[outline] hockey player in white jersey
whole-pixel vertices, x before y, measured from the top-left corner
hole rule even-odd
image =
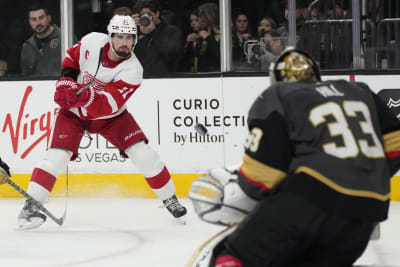
[[[59,171],[65,169],[69,161],[76,158],[80,142],[84,132],[99,134],[109,141],[125,154],[143,174],[147,182],[173,216],[178,218],[186,214],[187,210],[178,201],[175,195],[175,187],[168,170],[155,151],[148,145],[148,141],[142,130],[133,117],[127,110],[125,104],[132,95],[141,85],[143,70],[140,63],[133,52],[137,39],[137,28],[133,19],[129,16],[115,15],[110,21],[107,29],[109,35],[94,32],[87,35],[77,44],[67,50],[65,59],[62,64],[62,77],[57,81],[54,101],[61,107],[52,130],[52,136],[45,156],[33,171],[27,192],[34,198],[40,202],[45,203],[56,182]],[[22,230],[35,228],[43,224],[46,218],[33,203],[27,200],[18,218],[18,228]]]

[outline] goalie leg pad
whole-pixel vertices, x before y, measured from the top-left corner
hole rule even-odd
[[[216,256],[215,253],[216,248],[238,227],[235,225],[230,227],[229,227],[220,232],[213,236],[199,247],[194,253],[186,266],[187,267],[209,267],[214,265],[210,265],[215,259]]]

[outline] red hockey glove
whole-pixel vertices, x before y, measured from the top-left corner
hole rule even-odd
[[[55,103],[57,103],[60,107],[65,109],[69,109],[69,107],[66,103],[66,97],[65,90],[56,90],[55,94],[54,95],[54,99]]]
[[[93,88],[89,88],[83,91],[78,95],[76,95],[76,93],[79,89],[80,88],[79,86],[78,90],[67,90],[66,93],[66,103],[72,108],[83,107],[87,107],[92,101],[93,103],[94,94],[94,90]]]
[[[73,79],[69,77],[62,77],[57,81],[56,86],[56,91],[54,97],[54,101],[62,108],[68,109],[72,107],[71,106],[67,101],[66,97],[68,91],[73,91],[78,90],[81,86]]]

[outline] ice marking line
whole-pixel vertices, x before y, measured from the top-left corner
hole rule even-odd
[[[134,233],[134,231],[124,230],[114,228],[105,226],[101,226],[92,224],[77,224],[75,225],[69,225],[69,227],[82,226],[88,226],[88,232],[93,232],[97,230],[90,230],[94,228],[108,230],[108,232],[113,232],[125,234],[129,236],[136,241],[136,243],[125,248],[125,249],[107,254],[95,256],[93,256],[87,259],[77,260],[72,261],[67,263],[57,264],[53,267],[58,267],[75,266],[89,263],[98,262],[103,260],[121,256],[130,253],[134,251],[138,248],[144,243],[144,239],[139,235]],[[93,253],[97,253],[95,250]]]

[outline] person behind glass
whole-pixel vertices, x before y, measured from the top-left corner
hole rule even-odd
[[[127,156],[143,175],[150,187],[162,201],[169,212],[176,218],[186,215],[186,208],[179,203],[175,195],[175,186],[165,165],[160,159],[158,153],[149,146],[145,134],[127,108],[126,103],[136,90],[140,87],[143,77],[143,68],[133,52],[137,39],[137,28],[131,16],[114,15],[111,19],[107,28],[108,34],[93,32],[83,37],[80,42],[67,50],[65,59],[62,64],[61,78],[57,81],[54,100],[61,108],[52,127],[51,140],[45,156],[34,169],[29,184],[27,192],[40,203],[45,203],[57,180],[58,173],[66,168],[70,160],[74,160],[77,156],[81,139],[85,132],[101,135],[115,146]],[[18,218],[18,229],[22,230],[36,228],[43,224],[46,218],[31,201],[27,200]]]
[[[220,38],[219,19],[219,15],[218,6],[214,3],[205,3],[199,6],[199,15],[200,29],[199,33],[200,39],[198,71],[201,72],[211,72],[220,71]]]
[[[296,7],[295,11],[296,21],[296,34],[299,35],[301,34],[301,30],[303,25],[304,24],[307,13],[307,9],[306,0],[296,0]],[[289,17],[288,0],[285,0],[285,8],[284,13],[285,21],[278,26],[278,31],[282,37],[287,37],[289,34],[288,15]]]
[[[22,76],[49,76],[60,75],[61,57],[61,32],[59,27],[52,23],[52,18],[47,8],[39,3],[34,3],[28,7],[28,18],[30,26],[34,33],[29,39],[25,41],[22,47],[20,63]]]
[[[259,21],[258,27],[257,28],[257,32],[258,38],[263,38],[265,33],[269,31],[277,28],[277,25],[275,21],[271,18],[267,16],[263,16]]]
[[[6,45],[1,42],[0,43],[0,77],[2,77],[6,75],[8,68],[8,63],[6,59],[6,52],[7,50]]]
[[[113,12],[113,16],[115,15],[128,16],[132,16],[133,12],[132,9],[126,6],[121,6],[119,7],[114,9]]]
[[[243,12],[238,12],[233,18],[233,22],[232,45],[232,55],[234,67],[236,70],[245,69],[248,67],[247,61],[247,57],[244,51],[246,41],[252,39],[252,34],[250,31],[249,23],[247,14]]]
[[[164,22],[160,16],[161,6],[158,0],[139,0],[135,3],[133,18],[140,29],[140,34],[138,42],[135,48],[135,53],[142,65],[145,73],[161,73],[176,72],[179,66],[182,52],[182,35],[180,29],[173,25],[170,25]]]
[[[286,37],[281,37],[278,31],[274,30],[270,30],[264,33],[262,41],[266,48],[260,59],[261,63],[261,71],[266,72],[270,69],[269,68],[270,64],[274,62],[276,59],[282,52],[285,48],[285,44],[282,38],[288,38]]]
[[[199,33],[200,27],[198,11],[197,8],[190,13],[189,17],[190,23],[190,27],[192,32],[187,35],[185,42],[183,53],[182,61],[180,67],[182,71],[187,72],[198,72],[199,45],[200,37]]]

